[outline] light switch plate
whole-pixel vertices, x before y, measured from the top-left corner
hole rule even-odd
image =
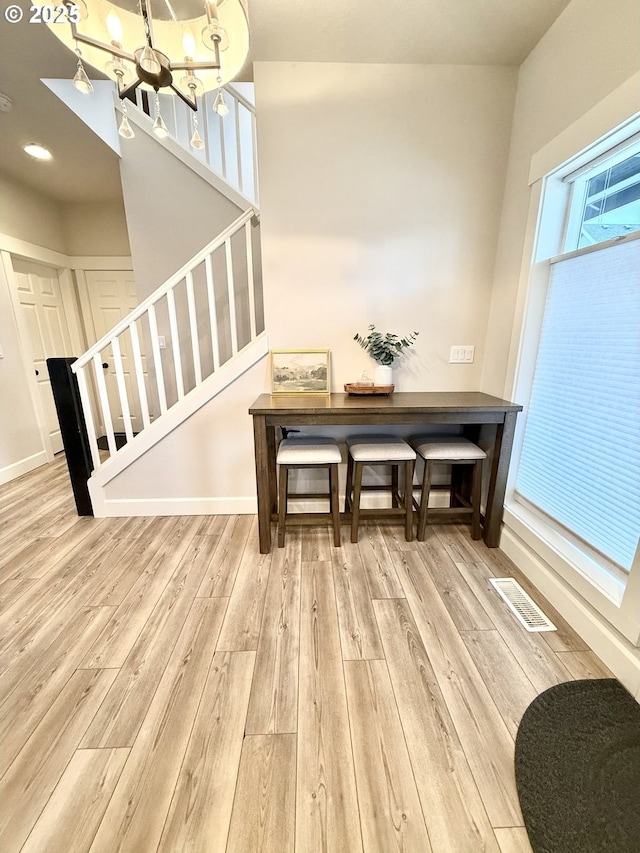
[[[450,347],[450,354],[449,363],[473,363],[474,359],[475,349],[474,345],[456,345]]]

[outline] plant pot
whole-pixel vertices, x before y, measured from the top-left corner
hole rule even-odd
[[[376,365],[374,372],[374,384],[377,386],[393,385],[393,378],[392,367],[387,365]]]

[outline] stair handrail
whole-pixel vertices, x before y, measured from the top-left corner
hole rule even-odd
[[[90,362],[95,355],[99,353],[130,326],[135,321],[139,319],[190,272],[202,262],[217,249],[222,247],[228,239],[236,233],[242,225],[254,218],[259,222],[259,212],[254,208],[250,208],[244,212],[233,222],[187,262],[158,288],[154,291],[83,354],[71,364],[71,368],[75,374]]]

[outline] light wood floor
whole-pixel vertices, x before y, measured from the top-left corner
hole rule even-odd
[[[513,771],[514,739],[522,713],[538,692],[572,678],[611,676],[590,650],[539,595],[533,595],[560,629],[557,633],[526,634],[487,582],[490,576],[519,575],[504,555],[471,541],[466,526],[431,527],[426,543],[405,543],[400,526],[364,524],[358,544],[332,548],[327,529],[298,528],[288,534],[286,548],[259,555],[255,516],[110,519],[77,518],[62,458],[2,488],[1,670],[3,746],[0,756],[0,849],[5,853],[200,851],[204,853],[405,851],[521,853],[530,850],[518,804]]]

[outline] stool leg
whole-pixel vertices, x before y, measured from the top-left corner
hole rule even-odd
[[[279,473],[279,488],[278,511],[278,547],[284,547],[285,535],[286,518],[288,495],[288,479],[289,469],[287,465],[281,465]]]
[[[432,460],[425,460],[424,470],[419,509],[417,537],[418,541],[423,541],[425,540],[429,498],[433,468],[434,464]]]
[[[349,512],[351,505],[351,496],[353,485],[353,459],[351,455],[347,453],[347,466],[345,492],[345,512]]]
[[[404,502],[405,512],[405,535],[406,541],[413,541],[413,477],[415,460],[410,460],[405,462]]]
[[[333,523],[334,543],[334,547],[340,547],[341,543],[340,536],[339,496],[338,489],[338,464],[331,464],[329,467],[330,493],[330,504]]]
[[[351,543],[357,543],[358,539],[358,533],[360,509],[361,489],[362,485],[363,463],[359,462],[354,462],[354,482],[352,508],[351,539]]]
[[[472,515],[471,535],[473,540],[477,540],[481,539],[480,518],[481,488],[482,482],[482,460],[478,460],[473,464],[472,481],[472,488],[471,501],[473,510]]]
[[[393,509],[399,507],[399,464],[391,464],[391,485],[392,505]]]

